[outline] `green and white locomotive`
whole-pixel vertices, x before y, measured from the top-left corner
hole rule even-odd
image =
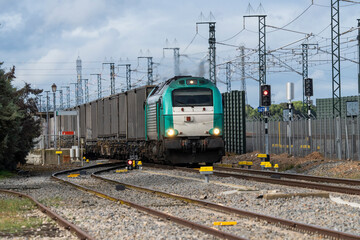
[[[79,127],[74,116],[60,116],[57,122],[61,131],[76,131],[80,136],[82,145],[88,158],[101,158],[124,159],[134,158],[154,162],[172,164],[190,164],[205,163],[209,164],[219,161],[224,154],[223,127],[223,114],[222,97],[216,86],[208,80],[200,77],[182,76],[177,76],[166,81],[157,86],[148,85],[132,89],[125,92],[118,93],[83,104],[68,109],[78,111],[80,122]]]
[[[145,157],[157,161],[161,160],[166,163],[181,164],[205,163],[210,164],[219,161],[224,154],[223,127],[223,114],[222,97],[217,87],[210,81],[204,78],[187,76],[179,76],[168,80],[154,88],[148,97],[145,104],[145,122],[146,150]]]

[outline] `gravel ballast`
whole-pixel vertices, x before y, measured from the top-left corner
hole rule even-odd
[[[227,206],[246,210],[282,218],[323,227],[356,235],[360,235],[360,209],[346,205],[338,204],[327,198],[305,197],[307,198],[295,197],[284,199],[266,200],[257,197],[263,194],[269,192],[291,193],[306,192],[315,192],[315,190],[254,182],[246,180],[231,178],[222,178],[211,175],[209,184],[204,183],[203,178],[200,174],[184,172],[177,170],[167,170],[153,169],[149,168],[144,171],[140,171],[123,174],[108,174],[107,177],[127,183],[155,189],[199,199],[222,204]],[[330,193],[331,196],[338,197],[346,201],[360,203],[360,197],[343,194]],[[257,191],[240,191],[246,187],[257,189]],[[221,181],[226,185],[213,184]],[[231,187],[238,184],[239,188]],[[193,178],[193,180],[188,179]],[[225,193],[230,192],[230,194]]]
[[[245,180],[230,178],[210,177],[210,183],[206,184],[201,174],[184,172],[177,170],[164,170],[145,167],[143,171],[137,170],[121,173],[108,172],[102,176],[127,183],[207,201],[222,204],[227,206],[315,225],[360,236],[360,209],[335,203],[329,199],[309,197],[304,198],[294,197],[287,199],[266,200],[257,197],[265,193],[272,192],[288,193],[309,192],[313,190],[260,183]],[[28,194],[32,196],[97,239],[217,239],[216,237],[158,218],[132,208],[103,199],[61,183],[52,180],[47,176],[16,177],[0,181],[0,188],[8,188]],[[218,212],[171,199],[155,196],[149,193],[144,193],[129,189],[117,191],[115,185],[91,178],[88,174],[73,178],[65,178],[76,183],[91,187],[115,197],[133,201],[151,208],[161,211],[230,233],[250,239],[322,239],[323,237],[295,231],[261,221]],[[360,197],[341,194],[334,194],[330,195],[347,201],[360,203]],[[238,221],[236,226],[212,226],[214,221]]]

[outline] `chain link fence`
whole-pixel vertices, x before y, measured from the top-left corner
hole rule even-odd
[[[341,155],[341,159],[360,160],[360,121],[359,116],[340,118],[325,118],[317,119],[313,117],[310,119],[301,115],[295,115],[290,123],[279,117],[269,117],[269,154],[279,154],[286,153],[294,156],[303,157],[313,152],[320,152],[326,159],[337,159]],[[247,152],[258,151],[265,153],[265,138],[264,121],[263,117],[246,118]],[[337,121],[340,121],[341,131],[341,139],[337,137],[337,126]],[[341,153],[338,154],[337,149],[338,141],[341,147]]]

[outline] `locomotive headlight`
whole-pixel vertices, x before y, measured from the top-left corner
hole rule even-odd
[[[175,133],[176,132],[172,129],[169,129],[167,133],[169,136],[173,136]]]
[[[208,132],[212,135],[213,135],[217,136],[220,135],[221,132],[219,128],[213,128]]]
[[[166,131],[166,136],[168,137],[172,137],[178,135],[178,131],[175,129],[171,129],[171,128]]]

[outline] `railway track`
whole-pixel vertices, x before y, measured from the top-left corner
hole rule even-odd
[[[201,231],[207,234],[210,234],[217,237],[227,239],[241,240],[246,238],[244,238],[225,232],[200,224],[178,217],[168,214],[164,212],[153,209],[146,206],[142,205],[123,199],[118,198],[91,188],[66,180],[60,177],[62,175],[80,171],[92,169],[100,167],[108,167],[112,166],[111,170],[112,169],[123,167],[126,165],[118,165],[114,167],[113,164],[101,164],[103,165],[92,166],[81,168],[63,171],[52,174],[52,178],[56,180],[67,184],[87,192],[94,194],[98,196],[118,203],[123,204],[136,209],[172,222],[197,230]]]
[[[1,189],[0,190],[1,194],[2,193],[14,195],[20,197],[26,198],[33,202],[38,208],[38,209],[49,217],[67,230],[75,234],[79,239],[86,240],[95,240],[95,238],[94,238],[77,226],[68,221],[53,211],[42,204],[32,197],[28,195],[22,193],[9,190]]]
[[[360,195],[360,189],[342,186],[338,186],[329,184],[323,184],[311,182],[309,179],[321,181],[316,177],[309,177],[306,181],[306,177],[302,174],[303,181],[298,181],[287,179],[278,179],[282,176],[275,172],[270,172],[266,173],[269,177],[256,176],[248,174],[240,174],[238,169],[231,168],[227,168],[215,167],[216,170],[214,170],[213,175],[221,177],[230,177],[260,182],[267,183],[289,186],[294,187],[298,187],[325,191],[338,193],[342,193],[356,195]],[[154,164],[145,164],[148,166],[158,168],[162,168],[175,169],[184,171],[189,172],[197,172],[199,170],[182,167],[167,166]],[[326,182],[326,179],[332,179],[330,178],[326,178],[321,180]],[[351,180],[348,182],[357,182],[352,180]],[[260,174],[261,170],[256,173]],[[235,171],[237,173],[231,173]],[[301,176],[295,176],[299,178]],[[335,183],[340,183],[341,179],[340,181]],[[335,182],[334,178],[332,181]]]
[[[323,177],[315,176],[300,174],[296,174],[277,172],[270,171],[266,171],[247,169],[230,167],[214,166],[214,169],[221,171],[230,171],[243,173],[247,173],[256,175],[269,176],[277,176],[286,178],[293,179],[308,181],[315,182],[332,183],[349,185],[356,186],[360,186],[360,180],[349,179],[337,178]]]
[[[246,217],[253,218],[266,221],[266,222],[291,228],[305,232],[309,232],[326,236],[335,238],[344,239],[360,239],[360,237],[358,236],[340,232],[332,230],[298,222],[265,215],[243,210],[229,207],[222,205],[206,201],[199,200],[179,195],[156,190],[125,183],[115,180],[109,178],[103,177],[98,174],[102,173],[107,172],[111,170],[115,170],[115,167],[94,172],[91,176],[97,179],[116,184],[120,184],[128,188],[146,192],[150,193],[164,197],[171,198],[194,204],[211,209],[230,214],[235,214],[241,217]]]
[[[190,198],[178,195],[137,186],[136,185],[128,184],[104,177],[100,176],[99,174],[120,168],[120,167],[117,166],[97,171],[91,174],[91,177],[114,184],[119,184],[127,188],[145,192],[161,196],[162,197],[171,198],[189,203],[194,204],[214,210],[230,214],[234,214],[241,217],[247,217],[266,221],[266,222],[297,230],[297,231],[306,232],[323,235],[329,237],[341,239],[360,239],[360,237],[355,235],[340,232],[294,221],[279,218],[233,208],[228,207],[214,203]],[[110,200],[116,201],[149,213],[156,216],[166,218],[164,219],[170,220],[191,228],[203,231],[203,232],[212,234],[219,237],[230,239],[244,239],[233,235],[228,237],[225,233],[220,233],[216,230],[215,234],[211,232],[215,229],[200,225],[200,230],[198,225],[185,220],[185,222],[170,215],[159,213],[146,207],[123,200],[111,197],[103,193],[96,193],[92,190],[89,191]],[[83,186],[77,187],[86,191]],[[65,171],[61,173],[68,173],[72,171]],[[77,184],[69,183],[74,186]]]

